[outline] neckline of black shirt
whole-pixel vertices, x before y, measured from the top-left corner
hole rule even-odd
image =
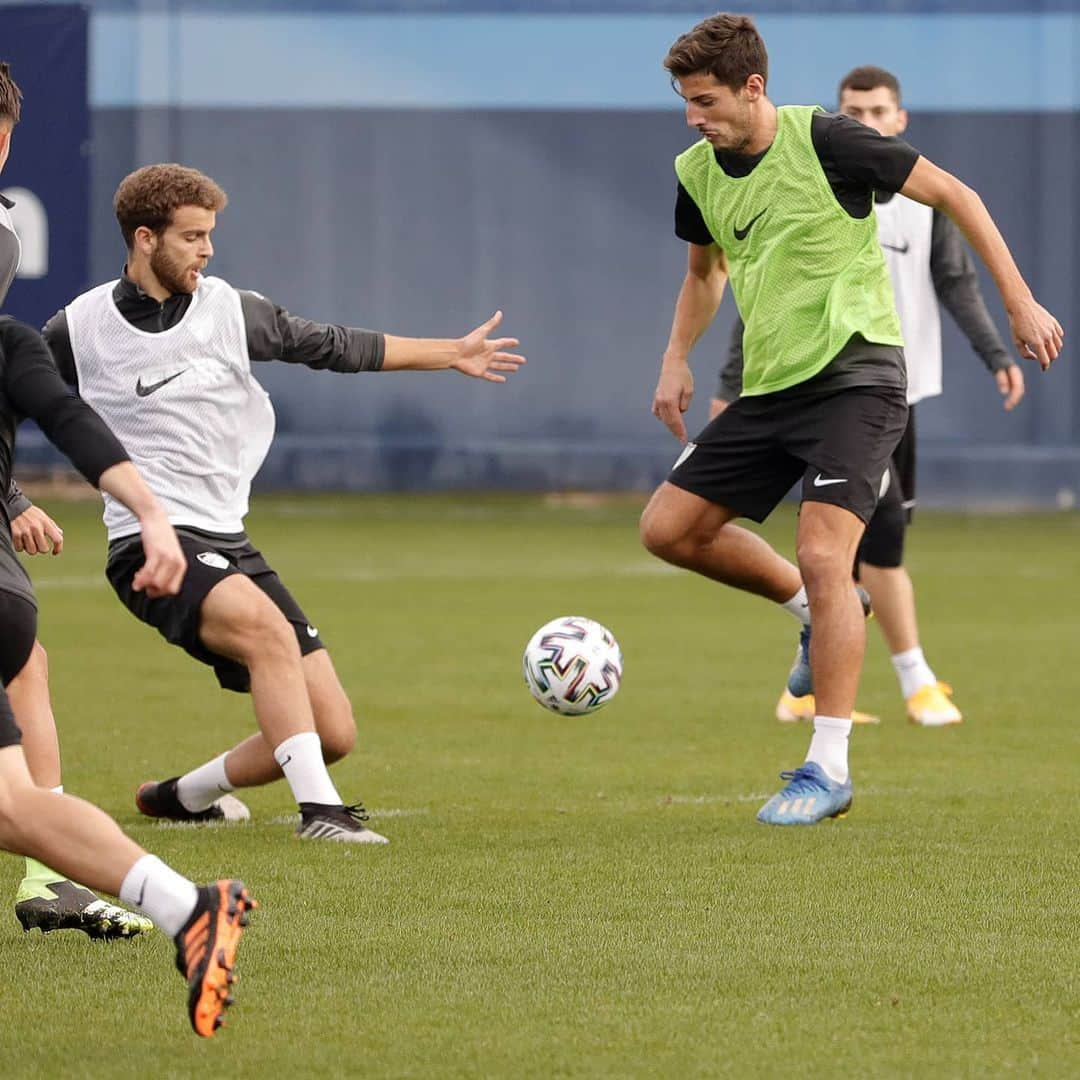
[[[183,318],[190,306],[193,293],[174,293],[162,301],[155,300],[128,276],[126,264],[112,295],[118,310],[125,319],[139,330],[152,333],[162,332],[176,326]]]

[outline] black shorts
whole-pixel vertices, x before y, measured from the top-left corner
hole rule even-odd
[[[785,393],[738,399],[706,426],[681,455],[668,477],[670,483],[757,522],[763,522],[797,481],[802,480],[801,500],[840,505],[866,522],[872,517],[891,457],[903,433],[907,418],[905,391],[891,386],[850,387],[825,394],[800,396]]]
[[[857,554],[857,563],[864,562],[875,567],[896,568],[903,564],[905,533],[911,519],[915,503],[915,442],[914,409],[910,408],[907,426],[890,463],[888,488],[882,496],[877,508],[866,529]]]
[[[246,666],[209,650],[200,639],[201,606],[209,592],[226,577],[235,574],[244,574],[271,599],[293,627],[302,656],[326,648],[317,631],[278,576],[247,538],[225,541],[180,528],[177,533],[188,564],[181,591],[176,596],[152,598],[131,588],[134,575],[144,562],[142,543],[138,536],[117,540],[110,545],[106,575],[124,605],[142,621],[156,628],[166,640],[185,649],[191,656],[213,668],[220,684],[225,689],[241,692],[250,691],[250,676]]]
[[[20,673],[30,656],[36,638],[37,628],[37,609],[31,601],[20,595],[0,590],[0,681],[4,688]],[[0,690],[0,748],[20,744],[21,734],[16,724],[6,693]]]

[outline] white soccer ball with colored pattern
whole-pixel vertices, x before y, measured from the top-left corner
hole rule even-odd
[[[582,715],[594,712],[611,700],[619,690],[623,667],[621,650],[613,634],[599,622],[580,616],[569,616],[553,620],[538,629],[527,644],[523,658],[523,671],[526,684],[537,702],[551,711],[565,715]]]

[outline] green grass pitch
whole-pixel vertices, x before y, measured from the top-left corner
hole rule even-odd
[[[104,540],[95,503],[47,504],[67,530],[64,556],[33,559],[69,790],[100,802],[142,843],[194,878],[240,874],[263,903],[241,951],[238,1002],[220,1036],[203,1043],[188,1030],[170,944],[161,937],[101,947],[76,934],[22,935],[12,914],[0,915],[0,1057],[6,1077],[307,1077],[1080,1076],[1080,663],[1080,516],[968,517],[921,513],[908,542],[928,656],[968,717],[962,727],[932,731],[908,726],[879,633],[872,626],[860,705],[884,721],[853,733],[854,806],[848,819],[808,829],[769,829],[753,820],[759,803],[779,786],[777,772],[801,761],[810,731],[771,719],[797,635],[794,620],[770,605],[662,566],[637,546],[637,499],[553,505],[539,497],[450,497],[259,497],[249,521],[251,532],[327,640],[362,727],[359,751],[334,771],[344,795],[365,800],[391,846],[363,851],[294,840],[289,793],[283,784],[250,793],[253,824],[200,830],[151,824],[133,810],[135,785],[199,764],[253,729],[247,699],[218,691],[211,675],[126,614],[101,578]],[[531,702],[520,677],[520,650],[536,626],[561,614],[587,614],[614,629],[626,655],[624,686],[612,705],[586,720],[551,716]],[[795,517],[785,508],[764,532],[789,553]],[[22,862],[0,858],[0,896],[14,894]]]

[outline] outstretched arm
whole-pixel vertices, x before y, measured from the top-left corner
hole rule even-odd
[[[500,325],[503,315],[498,310],[491,318],[462,337],[454,339],[412,338],[385,335],[385,349],[382,370],[437,370],[454,369],[466,375],[494,382],[506,382],[506,373],[514,372],[526,362],[525,357],[504,351],[518,346],[518,339],[509,337],[492,338],[488,336]]]
[[[693,394],[693,380],[689,365],[689,355],[696,342],[709,327],[719,307],[727,280],[727,264],[722,250],[716,243],[706,246],[690,243],[688,247],[688,268],[677,298],[669,340],[662,359],[661,372],[653,400],[652,411],[682,443],[687,441],[687,435],[683,415],[688,408]]]
[[[954,176],[920,155],[900,191],[904,195],[937,209],[948,215],[986,265],[1000,293],[1009,321],[1014,343],[1020,355],[1037,361],[1044,371],[1058,357],[1063,344],[1063,331],[1059,322],[1037,302],[1018,268],[1001,234],[977,193]]]
[[[384,370],[443,370],[452,368],[465,374],[495,382],[506,382],[504,372],[511,373],[525,363],[525,358],[504,351],[519,345],[518,339],[508,337],[491,339],[487,336],[501,323],[503,313],[497,312],[486,322],[461,338],[443,339],[399,337],[370,330],[314,322],[295,316],[258,293],[239,289],[246,330],[249,355],[252,360],[277,360],[345,373]]]

